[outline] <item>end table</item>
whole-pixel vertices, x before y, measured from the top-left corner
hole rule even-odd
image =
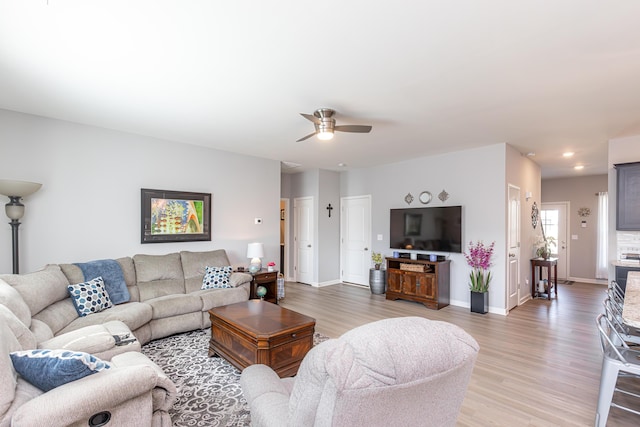
[[[250,299],[257,299],[258,297],[256,292],[257,286],[263,286],[268,290],[263,300],[276,304],[278,303],[277,296],[277,280],[278,270],[270,271],[263,269],[261,271],[252,274],[253,278],[251,282],[250,291]]]

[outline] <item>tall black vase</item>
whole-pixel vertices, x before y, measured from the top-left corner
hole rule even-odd
[[[477,292],[471,291],[471,300],[470,308],[471,306],[471,311],[476,313],[485,314],[488,312],[488,292]]]

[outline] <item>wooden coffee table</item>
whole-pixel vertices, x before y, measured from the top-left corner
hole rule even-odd
[[[315,324],[315,319],[262,300],[250,300],[243,302],[214,308],[209,311],[211,322],[211,337],[209,349],[209,357],[216,355],[223,357],[240,370],[252,364],[264,364],[270,366],[281,378],[295,375],[303,358],[312,347]]]

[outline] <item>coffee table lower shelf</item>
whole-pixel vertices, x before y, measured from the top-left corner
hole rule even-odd
[[[269,366],[281,377],[292,376],[296,374],[303,358],[312,347],[315,324],[314,319],[265,301],[251,300],[246,302],[210,309],[211,327],[211,338],[209,348],[209,356],[219,355],[241,370],[253,364],[264,364]]]

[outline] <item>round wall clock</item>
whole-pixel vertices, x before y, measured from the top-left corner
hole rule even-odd
[[[423,204],[429,204],[432,198],[432,194],[428,191],[423,191],[419,196],[419,201]]]
[[[539,211],[536,202],[533,202],[531,215],[532,225],[534,229],[535,229],[538,223],[539,217]]]

